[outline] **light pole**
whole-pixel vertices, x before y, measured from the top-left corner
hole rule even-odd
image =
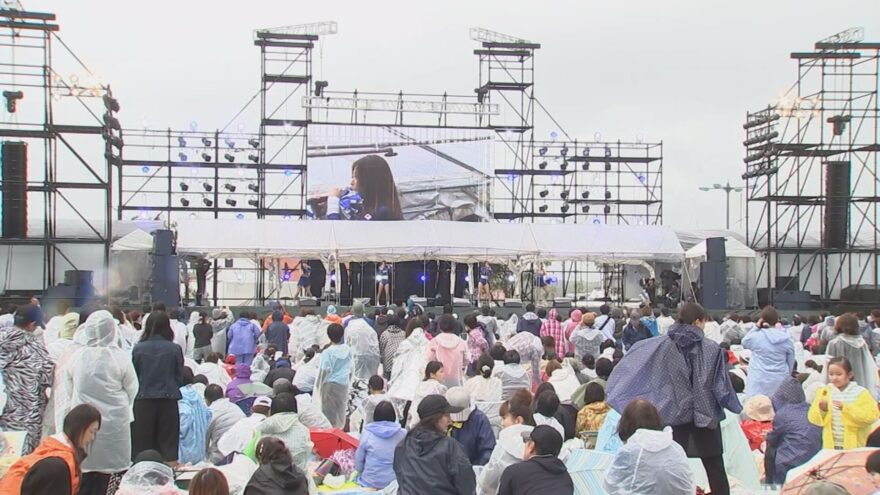
[[[726,192],[726,230],[730,230],[730,194],[733,192],[739,192],[743,191],[743,187],[735,187],[730,185],[729,180],[726,185],[722,186],[721,184],[714,184],[713,187],[702,186],[698,188],[702,191],[711,191],[718,190]]]

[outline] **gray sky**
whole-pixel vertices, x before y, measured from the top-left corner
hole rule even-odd
[[[697,186],[728,180],[741,183],[745,111],[770,103],[796,81],[796,65],[787,57],[791,51],[809,51],[815,41],[853,26],[864,26],[866,41],[880,41],[880,2],[874,0],[600,1],[555,1],[498,0],[427,2],[400,1],[265,1],[235,2],[224,0],[125,2],[105,0],[26,0],[28,10],[57,12],[63,40],[106,82],[110,83],[123,108],[120,117],[125,127],[139,127],[145,119],[151,127],[186,129],[194,119],[202,130],[222,127],[259,88],[259,51],[252,43],[253,29],[328,20],[339,22],[339,34],[325,38],[315,60],[315,75],[329,81],[331,90],[392,91],[471,94],[477,83],[477,62],[467,28],[480,26],[542,43],[536,62],[536,94],[572,137],[590,138],[598,130],[605,139],[633,140],[640,132],[647,141],[664,141],[665,224],[680,228],[716,228],[724,226],[724,199],[722,193],[701,193]],[[556,127],[539,117],[535,137],[543,140]]]

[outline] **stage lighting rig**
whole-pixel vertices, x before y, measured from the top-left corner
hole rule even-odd
[[[183,162],[187,162],[188,160],[188,156],[184,153],[179,151],[178,156],[179,161]]]
[[[201,157],[204,162],[210,162],[212,158],[210,154],[203,152],[202,154],[201,152]]]
[[[224,156],[224,157],[227,161],[231,163],[235,161],[235,157],[233,154],[229,153],[225,153]]]
[[[259,188],[258,184],[253,183],[249,183],[251,184],[248,184],[248,189],[253,192],[257,193],[259,192]]]
[[[260,144],[260,143],[259,139],[255,138],[252,138],[248,140],[248,144],[253,148],[255,149],[259,148]]]
[[[235,207],[237,205],[237,201],[233,199],[229,198],[225,200],[225,202],[226,204],[231,207]]]
[[[544,161],[540,163],[539,164],[538,166],[540,170],[545,170],[547,167],[547,163],[548,162]]]
[[[182,148],[186,148],[187,147],[187,143],[184,137],[182,136],[180,136],[177,138],[178,142],[178,147]]]
[[[548,210],[548,206],[546,204],[539,206],[539,212],[544,213]]]
[[[212,145],[212,141],[209,139],[205,137],[203,137],[202,136],[201,141],[204,147],[211,147]]]
[[[185,181],[184,183],[183,181],[179,183],[180,190],[185,192],[189,190],[189,186]]]
[[[213,186],[209,183],[207,182],[203,182],[202,184],[203,188],[206,192],[210,192],[213,190]]]
[[[258,200],[254,199],[251,199],[247,201],[249,205],[255,208],[258,207],[259,203]]]
[[[252,153],[248,155],[248,159],[254,163],[258,163],[259,161],[259,156],[256,154]]]
[[[189,207],[190,203],[190,201],[186,198],[180,198],[180,202],[183,207]]]
[[[234,193],[236,190],[236,186],[235,186],[231,184],[227,183],[222,187],[231,193]]]
[[[213,206],[213,202],[211,199],[207,198],[202,198],[202,200],[203,204],[207,207],[211,207]]]
[[[539,196],[542,198],[544,198],[548,196],[549,192],[547,189],[544,189],[539,192]]]

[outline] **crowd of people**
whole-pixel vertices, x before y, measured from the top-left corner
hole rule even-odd
[[[680,306],[674,318],[667,309],[577,308],[566,313],[527,305],[524,312],[501,320],[489,307],[458,317],[449,305],[437,316],[415,307],[368,310],[359,302],[344,314],[331,305],[323,316],[306,307],[294,316],[276,302],[265,316],[246,310],[235,317],[227,307],[199,313],[157,305],[128,313],[112,307],[62,308],[47,321],[37,300],[0,315],[0,430],[23,436],[20,458],[10,466],[0,466],[0,494],[107,494],[176,493],[178,485],[197,495],[311,493],[320,491],[496,495],[589,493],[578,463],[589,452],[612,457],[599,479],[607,494],[724,494],[785,483],[789,472],[809,461],[822,449],[846,450],[880,445],[877,356],[880,351],[880,313],[781,317],[773,307],[766,307],[755,317],[730,314],[716,320],[695,302]],[[880,472],[880,455],[871,455],[865,470]],[[349,446],[326,450],[326,434]]]

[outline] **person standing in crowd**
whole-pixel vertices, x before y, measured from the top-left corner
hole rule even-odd
[[[488,462],[496,443],[494,433],[488,418],[485,413],[475,407],[466,389],[462,387],[454,387],[447,390],[445,394],[446,399],[452,407],[461,408],[460,412],[451,414],[450,436],[459,442],[463,448],[471,464],[475,466],[482,466]]]
[[[214,308],[212,312],[210,323],[214,334],[211,341],[212,351],[219,354],[222,358],[227,353],[227,331],[232,321],[232,315],[228,308]]]
[[[123,339],[111,314],[103,310],[92,313],[76,333],[75,338],[80,347],[72,355],[58,378],[67,384],[61,388],[70,394],[65,403],[72,407],[82,404],[89,404],[97,408],[103,420],[88,458],[83,461],[81,466],[83,473],[80,494],[84,495],[91,494],[102,495],[107,492],[113,481],[121,478],[123,472],[128,469],[132,455],[130,426],[134,401],[138,393],[138,381],[129,353],[122,349]],[[66,416],[68,411],[57,411]]]
[[[394,357],[400,345],[406,337],[404,330],[400,327],[401,323],[400,319],[396,316],[390,316],[388,322],[389,324],[385,331],[379,336],[379,347],[382,366],[385,379],[390,379],[394,361]]]
[[[796,378],[790,377],[781,383],[771,400],[775,413],[772,430],[766,437],[767,450],[764,461],[767,482],[782,485],[789,470],[808,462],[822,447],[822,429],[818,426],[811,424],[808,419],[809,405],[806,400],[803,388]]]
[[[207,448],[207,460],[214,464],[220,463],[225,456],[220,451],[218,444],[223,435],[236,424],[246,417],[241,409],[223,396],[223,391],[219,385],[212,384],[205,388],[204,396],[211,413],[211,418],[206,432]]]
[[[778,312],[771,306],[766,306],[762,311],[758,324],[741,340],[744,348],[752,351],[748,369],[748,378],[745,390],[745,398],[757,395],[771,396],[785,379],[790,376],[795,363],[794,347],[786,331],[775,327],[779,322]]]
[[[604,303],[600,308],[600,316],[597,317],[595,321],[595,326],[604,336],[606,340],[616,341],[614,336],[616,331],[616,320],[610,316],[611,311],[611,307]]]
[[[321,353],[318,377],[316,381],[315,390],[323,412],[334,428],[341,428],[345,424],[347,403],[352,376],[353,364],[354,359],[352,351],[348,345],[343,342],[344,329],[340,325],[330,324],[327,331],[331,345]]]
[[[212,352],[206,356],[205,361],[198,366],[198,374],[204,375],[208,380],[209,384],[216,384],[220,386],[224,393],[231,380],[227,372],[220,364],[221,357],[219,353]]]
[[[377,373],[380,359],[378,336],[375,330],[362,318],[354,317],[345,328],[344,342],[351,350],[352,358],[353,376],[355,380],[366,382],[369,378]],[[359,302],[354,304],[362,308],[359,312],[363,315],[363,304]],[[353,313],[358,314],[353,308]]]
[[[483,328],[478,322],[475,313],[464,317],[464,325],[468,332],[467,339],[468,358],[467,371],[467,376],[473,376],[476,372],[476,362],[481,355],[489,351],[489,344],[485,337]]]
[[[402,420],[406,419],[409,411],[403,409],[414,400],[416,391],[422,379],[427,362],[425,358],[429,341],[425,335],[426,320],[421,316],[414,316],[407,324],[405,332],[405,338],[394,355],[394,360],[387,394],[394,402],[402,412]]]
[[[87,458],[87,454],[101,426],[102,420],[101,413],[93,405],[81,404],[72,409],[65,418],[62,431],[43,440],[32,452],[16,461],[9,469],[6,475],[0,479],[0,493],[31,495],[43,494],[60,495],[76,495],[80,493],[81,475],[81,463]]]
[[[464,388],[475,402],[496,402],[501,400],[502,394],[502,384],[501,380],[493,375],[493,371],[495,364],[495,360],[487,353],[483,353],[478,359],[476,365],[477,374],[465,382]]]
[[[851,313],[847,313],[838,317],[835,322],[836,337],[829,342],[826,349],[826,354],[830,356],[844,357],[848,360],[852,367],[854,381],[869,391],[873,397],[878,398],[877,382],[878,374],[877,366],[865,341],[859,334],[858,319]]]
[[[455,440],[447,435],[451,422],[450,415],[462,411],[457,407],[452,407],[442,395],[428,395],[419,404],[417,410],[420,421],[396,448],[394,457],[393,466],[401,494],[412,494],[417,493],[443,495],[475,494],[476,486],[474,471],[462,446]]]
[[[444,385],[448,387],[459,386],[463,383],[463,372],[468,351],[466,343],[455,332],[456,322],[453,316],[444,314],[438,317],[438,327],[441,333],[434,338],[428,345],[426,356],[426,361],[438,361],[442,363],[445,373]]]
[[[525,451],[524,439],[529,435],[535,426],[531,410],[532,396],[529,391],[524,389],[518,391],[509,399],[502,404],[499,410],[499,414],[502,418],[502,429],[499,434],[496,445],[485,468],[481,472],[478,482],[481,490],[485,495],[497,495],[502,475],[506,468],[524,459]]]
[[[376,405],[373,415],[373,421],[366,425],[360,438],[360,442],[355,455],[355,470],[359,473],[358,484],[365,487],[381,490],[385,488],[395,479],[393,469],[394,453],[397,446],[405,437],[407,433],[400,425],[397,419],[394,406],[388,401],[383,401]]]
[[[844,450],[865,447],[872,425],[879,417],[877,404],[867,389],[855,382],[852,366],[846,357],[834,357],[827,363],[829,384],[818,391],[809,410],[808,417],[812,424],[822,427],[823,448],[828,449]]]
[[[212,352],[212,346],[211,341],[214,335],[213,327],[210,322],[206,312],[200,312],[198,315],[198,320],[193,327],[192,331],[194,339],[193,359],[200,363]]]
[[[549,311],[547,319],[542,325],[540,332],[540,337],[552,337],[554,340],[554,350],[558,358],[562,359],[568,351],[568,342],[564,328],[559,320],[559,316],[555,307]]]
[[[297,413],[297,401],[291,393],[280,393],[272,400],[271,415],[256,427],[254,438],[244,453],[253,459],[257,460],[255,448],[260,438],[267,437],[274,437],[280,439],[291,453],[293,464],[303,472],[307,472],[307,466],[310,454],[314,445],[310,438],[309,429],[302,424]]]
[[[649,339],[632,347],[614,369],[607,383],[608,402],[615,411],[622,411],[635,399],[646,399],[659,410],[662,424],[671,426],[673,439],[683,447],[687,456],[700,458],[706,471],[712,494],[726,495],[731,491],[724,466],[720,422],[725,417],[724,408],[739,414],[743,409],[731,384],[726,368],[726,354],[717,343],[704,338],[702,331],[706,317],[705,309],[695,303],[686,303],[679,313],[679,323],[671,327],[664,338]],[[677,394],[668,394],[666,390],[676,390]]]
[[[173,343],[173,333],[168,315],[163,312],[152,312],[147,330],[132,351],[132,361],[138,378],[139,388],[133,407],[134,421],[131,426],[132,442],[132,455],[147,450],[157,450],[168,464],[176,464],[178,457],[179,431],[179,414],[178,401],[181,397],[180,387],[183,383],[183,354],[180,347]]]
[[[174,337],[174,343],[180,347],[185,357],[191,356],[194,348],[194,340],[190,334],[186,320],[186,314],[184,310],[180,308],[175,308],[168,312],[170,323]]]
[[[10,327],[0,328],[0,367],[8,396],[6,405],[0,416],[0,429],[7,431],[23,431],[27,433],[22,449],[22,455],[30,454],[40,442],[44,413],[48,401],[46,391],[53,383],[54,366],[41,339],[34,334],[40,315],[39,309],[31,305],[24,305],[17,309],[14,316],[14,325]]]
[[[270,436],[260,439],[255,448],[255,455],[259,466],[253,474],[247,484],[244,491],[244,495],[308,495],[310,491],[310,481],[305,472],[294,464],[290,450],[282,440]]]
[[[531,431],[524,448],[523,461],[507,467],[500,478],[499,495],[531,495],[539,493],[557,494],[562,495],[574,493],[574,485],[565,465],[558,457],[562,447],[563,439],[555,429],[545,425],[539,425]]]
[[[247,312],[242,312],[238,320],[228,328],[227,333],[228,354],[233,354],[236,358],[236,363],[250,365],[256,353],[256,348],[260,335],[260,329],[249,320]]]
[[[205,459],[207,440],[207,430],[211,420],[211,411],[207,406],[203,397],[193,388],[193,374],[189,367],[184,367],[183,374],[183,384],[180,388],[181,398],[178,402],[179,418],[179,440],[178,459],[180,463],[197,464]]]
[[[290,328],[288,324],[284,323],[283,318],[283,314],[281,310],[274,310],[271,316],[272,322],[268,327],[266,331],[266,336],[267,344],[274,347],[282,352],[282,356],[288,356],[288,347],[290,336]]]
[[[344,320],[338,315],[338,311],[335,305],[329,305],[326,310],[326,314],[323,320],[329,323],[334,323],[342,325]]]
[[[625,408],[618,427],[620,439],[625,443],[617,453],[611,465],[605,473],[603,484],[606,492],[610,495],[625,495],[633,493],[652,493],[672,495],[693,495],[696,491],[693,476],[684,449],[673,439],[674,434],[671,428],[664,426],[664,421],[657,409],[649,401],[637,399],[631,402]],[[716,494],[714,487],[711,493]]]
[[[478,321],[485,329],[488,343],[490,347],[494,345],[496,341],[498,333],[498,321],[495,316],[493,310],[488,305],[484,305],[481,307],[480,314],[476,316]]]
[[[517,333],[524,331],[526,331],[537,337],[540,337],[540,333],[543,323],[535,312],[535,305],[529,302],[526,306],[526,311],[522,316],[517,323]]]
[[[585,355],[591,355],[595,360],[600,354],[600,346],[605,340],[605,335],[595,327],[595,313],[586,313],[580,318],[580,322],[574,329],[571,334],[570,339],[573,345],[576,359],[582,361]]]
[[[320,349],[325,347],[330,342],[327,336],[328,321],[320,319],[312,309],[304,308],[300,311],[300,315],[293,322],[291,326],[288,350],[294,360],[301,358],[308,349],[316,346]]]
[[[635,343],[652,337],[650,330],[642,322],[640,313],[636,310],[631,310],[630,317],[623,330],[623,342],[625,349],[630,350]]]
[[[675,319],[669,315],[669,309],[666,307],[662,307],[660,310],[660,317],[657,318],[657,322],[658,334],[662,336],[666,334],[669,328],[675,323]]]

